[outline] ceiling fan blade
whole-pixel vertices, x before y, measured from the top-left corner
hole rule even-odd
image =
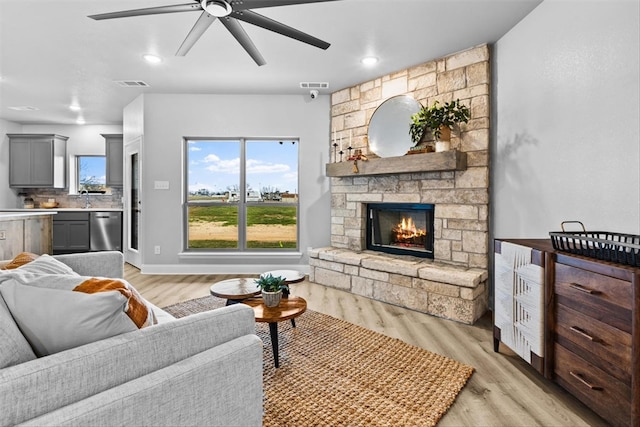
[[[97,20],[100,20],[118,18],[139,16],[160,14],[182,12],[198,10],[202,10],[200,3],[192,3],[186,4],[155,7],[139,9],[91,15],[87,17]]]
[[[211,15],[205,11],[200,16],[182,43],[175,55],[178,56],[185,56],[202,35],[217,18]]]
[[[233,17],[237,19],[263,28],[277,33],[300,41],[325,50],[330,46],[330,43],[324,41],[286,25],[249,10],[245,10],[241,12],[234,12]]]
[[[238,21],[230,17],[227,17],[220,20],[224,25],[242,46],[257,64],[259,66],[265,65],[266,62],[243,28]]]
[[[339,1],[337,0],[232,0],[232,7],[234,11],[238,10],[242,10],[258,8],[272,7],[292,5],[312,3],[326,2],[331,1]]]

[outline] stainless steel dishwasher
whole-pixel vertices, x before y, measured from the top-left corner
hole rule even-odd
[[[91,251],[98,251],[113,250],[122,251],[122,212],[110,211],[96,211],[90,213],[90,222],[89,226],[90,236],[90,247]]]

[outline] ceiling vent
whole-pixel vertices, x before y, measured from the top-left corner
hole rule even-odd
[[[151,87],[146,82],[137,80],[123,80],[119,81],[115,81],[115,83],[122,87],[134,87],[132,88],[139,87]]]
[[[326,89],[330,86],[328,82],[300,82],[300,88],[307,89]]]

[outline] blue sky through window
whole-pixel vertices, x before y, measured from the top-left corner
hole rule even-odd
[[[246,183],[250,189],[260,191],[265,188],[274,191],[297,193],[298,177],[298,140],[293,140],[247,140],[246,151]],[[190,193],[205,189],[212,193],[223,193],[228,190],[237,188],[239,184],[240,162],[240,143],[236,140],[196,141],[190,140],[188,144],[188,189]]]
[[[102,184],[106,184],[106,156],[80,156],[78,165],[79,173],[79,183]]]

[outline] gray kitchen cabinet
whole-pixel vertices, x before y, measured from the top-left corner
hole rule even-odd
[[[105,138],[106,148],[106,186],[111,187],[123,187],[123,134],[101,134]]]
[[[84,252],[90,250],[90,231],[89,212],[58,212],[53,219],[53,245],[52,243],[53,254],[61,254],[77,252]]]
[[[69,137],[53,134],[7,134],[10,140],[9,151],[9,187],[30,188],[64,188],[66,184],[66,142]]]

